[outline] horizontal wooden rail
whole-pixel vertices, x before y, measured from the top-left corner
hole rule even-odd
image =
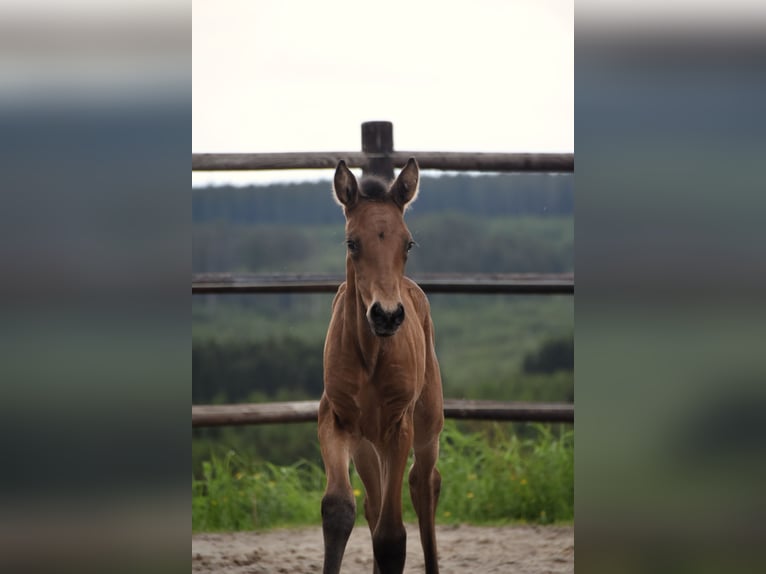
[[[192,171],[237,171],[303,169],[334,169],[342,158],[349,166],[367,170],[370,166],[370,159],[388,158],[394,167],[403,167],[410,157],[415,157],[421,169],[491,172],[574,172],[574,153],[480,153],[446,152],[393,151],[387,154],[381,154],[358,152],[306,152],[284,153],[221,153],[217,154],[199,153],[192,154]]]
[[[413,277],[423,290],[430,293],[516,294],[574,294],[574,274],[563,274],[425,274]],[[341,275],[311,274],[249,274],[209,273],[192,275],[192,294],[293,293],[334,293],[345,277]]]
[[[216,405],[192,405],[192,427],[230,426],[281,423],[317,422],[318,401]],[[554,403],[479,401],[455,399],[444,399],[444,413],[446,418],[522,422],[553,422],[574,423],[574,405],[569,403]]]

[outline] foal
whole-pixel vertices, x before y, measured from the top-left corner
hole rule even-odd
[[[420,169],[412,157],[391,186],[380,180],[366,177],[359,183],[343,161],[338,164],[334,179],[334,193],[346,216],[346,279],[334,298],[324,352],[324,392],[319,405],[318,432],[327,481],[321,508],[325,549],[324,574],[339,573],[347,540],[354,525],[356,504],[349,478],[349,461],[351,457],[365,487],[364,512],[371,531],[376,574],[402,573],[405,561],[406,531],[402,521],[402,482],[409,451],[414,448],[414,462],[409,473],[409,490],[418,518],[427,574],[438,573],[434,521],[441,480],[436,464],[443,421],[442,383],[433,340],[433,328],[428,301],[422,290],[403,274],[407,255],[414,243],[403,218],[406,206],[417,197]]]

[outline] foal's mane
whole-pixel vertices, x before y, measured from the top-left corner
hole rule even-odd
[[[389,192],[389,183],[379,177],[371,176],[366,176],[361,179],[359,186],[360,192],[360,196],[366,199],[383,202],[393,200]]]

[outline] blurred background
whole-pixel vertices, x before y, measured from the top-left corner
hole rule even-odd
[[[191,207],[188,200],[188,150],[191,112],[190,15],[187,3],[171,0],[126,2],[11,0],[0,3],[0,447],[4,454],[0,476],[0,571],[170,571],[188,567],[188,479],[188,421],[188,401],[191,373],[188,343],[188,283],[191,270],[190,238]]]
[[[577,436],[575,500],[578,572],[753,572],[765,569],[762,551],[765,463],[766,364],[763,353],[766,252],[762,171],[766,148],[764,45],[766,14],[763,3],[737,1],[724,4],[709,2],[578,3],[575,82],[577,209],[576,248],[577,274]]]

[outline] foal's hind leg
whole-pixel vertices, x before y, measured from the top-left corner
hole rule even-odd
[[[443,400],[441,394],[440,378],[437,376],[431,385],[426,387],[420,401],[416,405],[414,416],[415,431],[414,436],[414,461],[409,474],[410,495],[418,518],[421,542],[423,549],[427,574],[437,574],[439,570],[435,534],[435,515],[441,487],[441,476],[436,467],[439,451],[439,435],[443,426]]]
[[[349,476],[349,457],[353,441],[350,433],[340,428],[327,399],[324,396],[320,402],[318,425],[319,440],[327,478],[327,484],[321,506],[324,542],[324,574],[338,574],[347,542],[355,521],[356,507]]]
[[[372,444],[367,439],[361,439],[353,455],[354,464],[357,472],[361,478],[365,489],[364,509],[371,535],[373,535],[379,521],[381,505],[381,475],[380,460]],[[374,568],[374,574],[381,573],[376,562]]]
[[[439,574],[435,533],[435,516],[441,485],[441,476],[435,465],[438,457],[439,443],[438,434],[431,443],[419,446],[415,444],[414,455],[414,461],[409,474],[409,483],[411,499],[418,518],[421,543],[423,548],[426,570],[426,574]]]
[[[364,505],[365,515],[372,535],[377,525],[380,513],[381,499],[381,474],[380,461],[372,443],[365,439],[361,439],[353,455],[353,459],[355,466],[357,472],[361,478],[365,488],[365,501]]]

